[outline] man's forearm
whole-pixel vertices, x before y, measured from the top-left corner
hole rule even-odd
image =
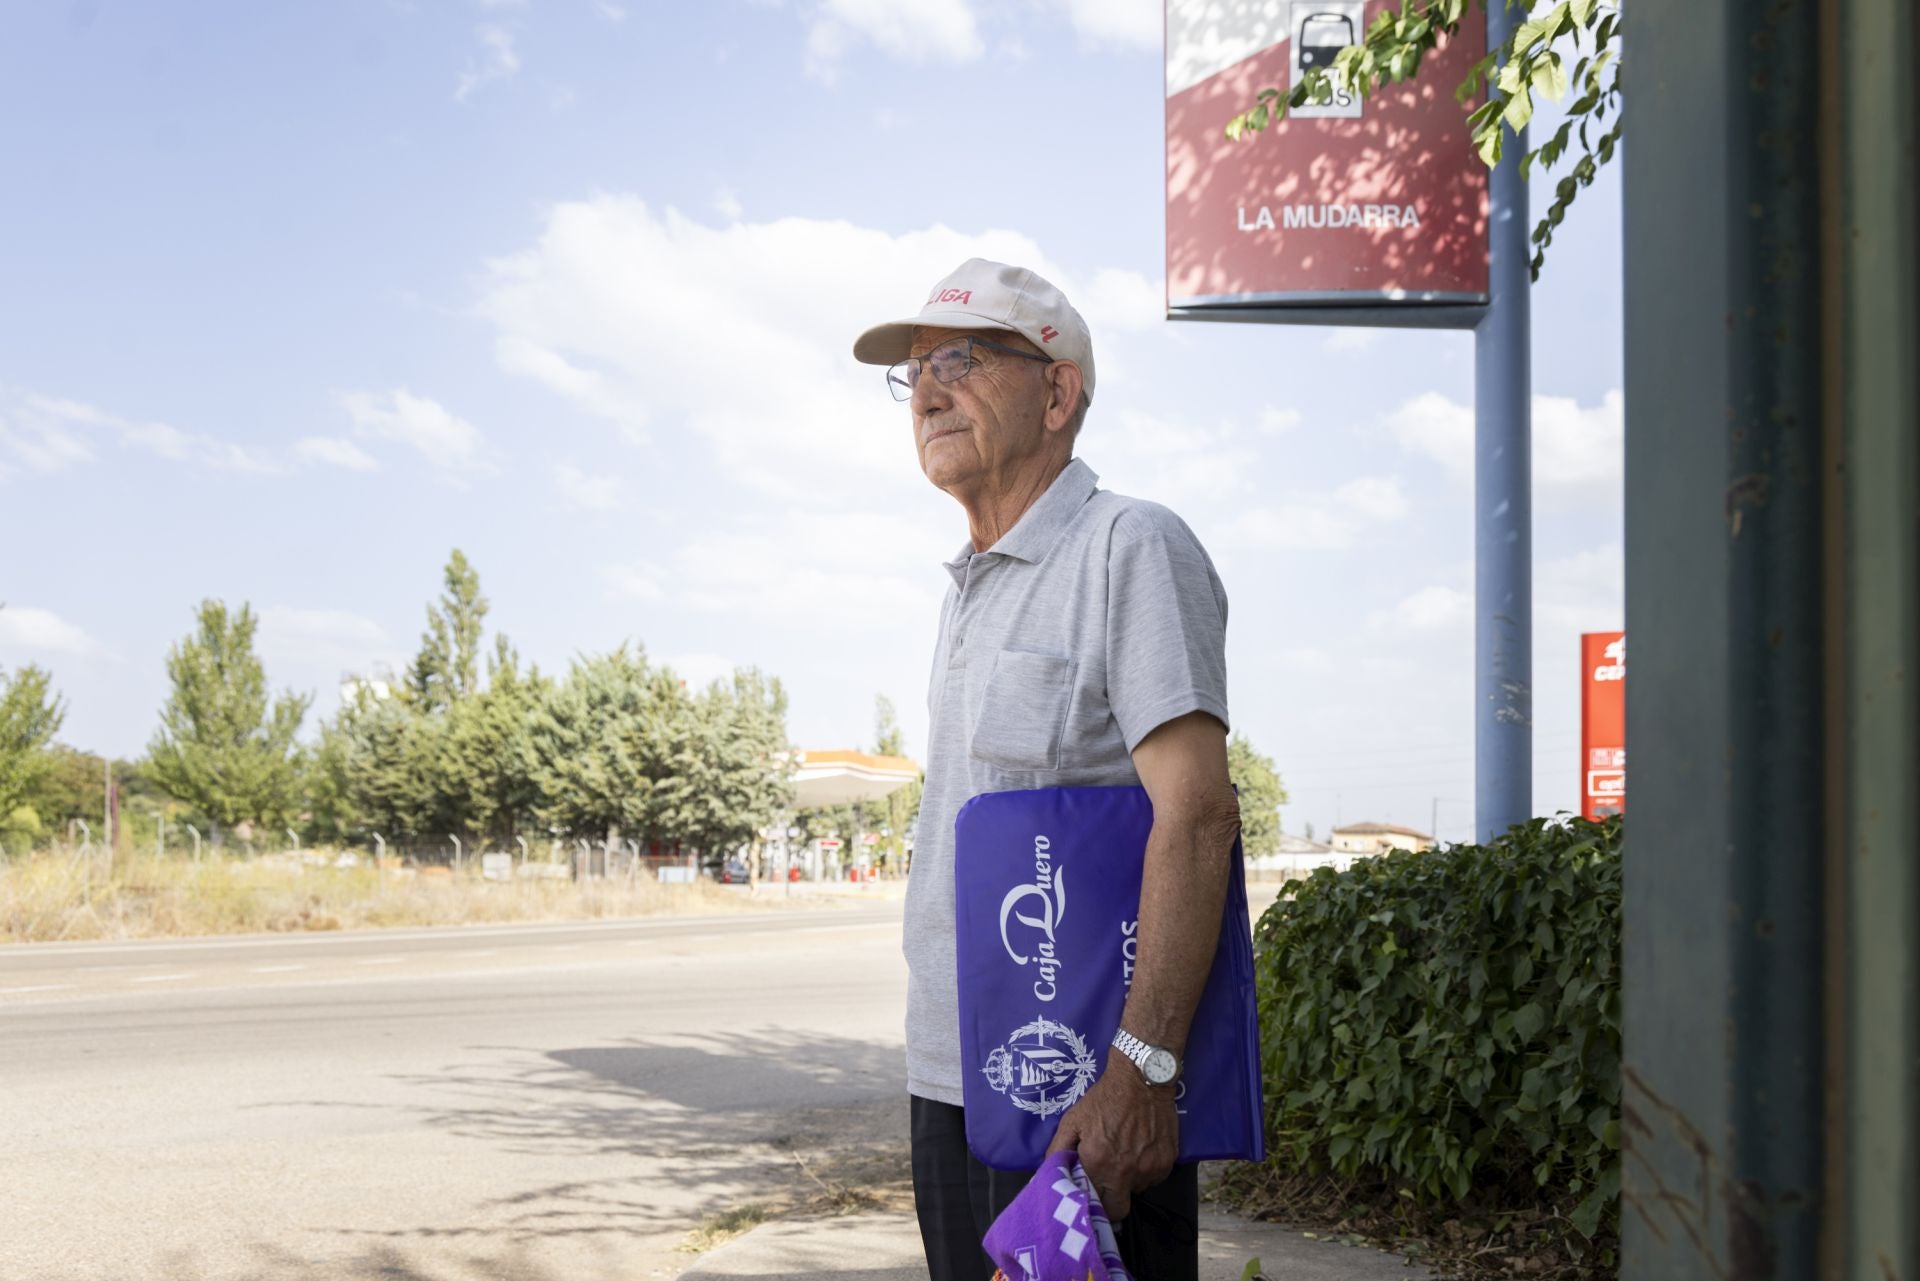
[[[1209,974],[1218,941],[1232,848],[1239,831],[1238,807],[1231,790],[1221,795],[1209,795],[1171,812],[1156,812],[1144,859],[1135,966],[1120,1026],[1146,1042],[1171,1049],[1183,1059],[1191,1022]]]

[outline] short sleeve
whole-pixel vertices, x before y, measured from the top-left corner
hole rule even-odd
[[[1156,519],[1116,522],[1108,569],[1107,682],[1110,708],[1130,753],[1156,728],[1189,712],[1204,711],[1229,726],[1224,652],[1227,603],[1224,589],[1204,549],[1189,529],[1170,513],[1158,508]]]

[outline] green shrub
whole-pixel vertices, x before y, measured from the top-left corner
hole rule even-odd
[[[1620,820],[1603,823],[1535,820],[1493,843],[1359,860],[1347,872],[1320,869],[1262,916],[1255,941],[1271,1161],[1291,1170],[1328,1171],[1347,1180],[1392,1181],[1420,1198],[1563,1207],[1585,1236],[1618,1229]]]

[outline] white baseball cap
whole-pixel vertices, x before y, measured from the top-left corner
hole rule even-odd
[[[1058,288],[1031,270],[973,257],[935,284],[918,316],[871,327],[857,338],[852,349],[856,359],[867,364],[892,365],[909,357],[915,327],[954,329],[998,329],[1019,333],[1051,357],[1075,362],[1083,376],[1085,393],[1090,401],[1096,381],[1091,340],[1086,323]]]

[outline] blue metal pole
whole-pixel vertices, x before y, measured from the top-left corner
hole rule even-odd
[[[1526,149],[1524,136],[1507,138],[1502,159],[1490,174],[1489,305],[1475,332],[1475,730],[1476,830],[1484,841],[1531,817],[1531,692],[1530,275],[1528,192],[1518,164]],[[1524,13],[1524,6],[1510,11],[1504,0],[1488,0],[1488,48],[1500,48]]]

